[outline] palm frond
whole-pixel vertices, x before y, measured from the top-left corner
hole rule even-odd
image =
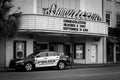
[[[12,38],[16,33],[19,27],[21,14],[23,14],[21,12],[9,14],[9,12],[13,6],[12,4],[12,0],[0,0],[0,18],[1,16],[0,21],[0,37]]]

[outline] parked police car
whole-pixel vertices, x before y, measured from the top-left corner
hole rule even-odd
[[[69,57],[64,55],[64,53],[55,52],[51,51],[41,51],[43,52],[39,52],[33,53],[27,56],[26,58],[22,59],[17,59],[11,60],[9,66],[10,68],[19,69],[23,69],[27,71],[30,71],[36,68],[45,67],[56,67],[61,70],[65,69],[66,66],[70,65],[71,60],[70,59]]]

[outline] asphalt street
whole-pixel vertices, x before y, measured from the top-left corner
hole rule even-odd
[[[120,80],[120,66],[116,66],[114,67],[109,67],[93,68],[87,68],[71,69],[62,70],[46,69],[44,70],[40,69],[30,72],[18,72],[14,71],[2,72],[0,74],[0,80]]]

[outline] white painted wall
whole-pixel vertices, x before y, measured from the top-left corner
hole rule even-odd
[[[97,13],[102,17],[102,0],[80,0],[81,2],[80,1],[81,9],[81,10],[90,12]]]
[[[91,56],[90,58],[91,54],[91,45],[93,44],[97,45],[98,49],[98,51],[96,52],[98,52],[96,56],[97,60],[96,64],[97,63],[103,63],[103,54],[104,56],[103,51],[103,47],[102,40],[104,39],[100,38],[100,41],[93,41],[95,40],[91,37],[87,37],[89,38],[86,38],[86,62],[87,64],[91,64]]]
[[[106,20],[105,16],[106,18],[105,13],[107,12],[111,12],[111,26],[109,27],[116,27],[116,14],[119,13],[120,13],[120,3],[116,3],[116,0],[109,1],[103,0],[104,2],[104,21]]]
[[[80,0],[37,0],[37,11],[38,13],[42,13],[42,8],[47,8],[51,7],[52,4],[57,4],[57,7],[62,8],[73,9],[80,10]]]
[[[14,56],[13,51],[13,42],[14,41],[10,40],[6,42],[6,67],[10,66],[9,65],[10,60],[13,59],[13,54]]]
[[[19,10],[23,12],[23,14],[31,14],[38,13],[42,13],[42,8],[46,8],[51,7],[52,4],[57,4],[58,7],[63,8],[71,9],[80,10],[86,11],[90,12],[97,13],[101,16],[102,16],[102,0],[13,0],[14,7],[13,10],[14,12],[18,7],[22,8]]]
[[[20,11],[24,14],[33,14],[34,12],[34,3],[33,5],[34,1],[32,0],[13,0],[13,4],[14,6],[12,10],[14,13],[18,8],[19,7],[20,7]]]
[[[37,9],[38,13],[42,13],[42,8],[47,8],[51,6],[53,4],[57,4],[58,7],[61,8],[73,9],[77,10],[81,10],[90,12],[97,13],[102,17],[102,0],[38,0],[37,5]]]
[[[111,26],[108,27],[114,27],[116,23],[116,15],[115,17],[116,13],[115,7],[114,0],[111,2],[112,1],[108,1],[104,0],[104,22],[106,19],[106,15],[105,17],[106,12],[110,12],[111,14]]]
[[[99,42],[98,40],[98,55],[97,53],[98,57],[97,55],[98,61],[97,59],[98,63],[103,63],[104,61],[103,62],[104,58],[103,57],[105,53],[102,51],[104,51],[103,48],[104,44],[103,46],[103,38],[101,38]]]

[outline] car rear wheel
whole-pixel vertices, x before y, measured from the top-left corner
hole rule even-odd
[[[64,62],[62,61],[60,61],[57,66],[58,69],[60,70],[64,70],[66,66]]]
[[[29,71],[28,72],[33,70],[33,64],[31,63],[26,63],[25,66],[25,71]]]

